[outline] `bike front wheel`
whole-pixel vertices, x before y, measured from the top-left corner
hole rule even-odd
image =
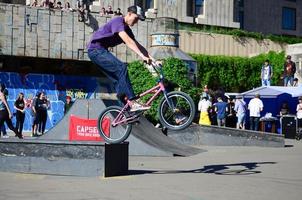
[[[122,123],[117,123],[122,121],[127,119],[127,117],[126,113],[122,112],[122,108],[118,106],[110,106],[103,110],[99,116],[97,122],[97,126],[100,136],[104,139],[106,143],[112,144],[116,144],[121,143],[126,140],[129,136],[132,128],[132,125],[127,123],[126,121]],[[115,125],[114,122],[117,122]]]
[[[187,128],[192,122],[194,118],[195,114],[195,105],[191,97],[187,94],[183,92],[179,91],[175,91],[167,94],[167,97],[163,97],[159,105],[159,119],[162,125],[167,128],[171,130],[181,130]]]

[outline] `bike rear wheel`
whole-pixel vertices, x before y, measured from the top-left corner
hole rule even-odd
[[[120,114],[118,121],[125,120],[127,117],[126,113],[121,113],[122,108],[118,106],[111,106],[109,107],[108,107],[102,111],[98,118],[97,125],[98,130],[100,135],[105,141],[107,143],[112,144],[116,144],[121,143],[126,140],[129,136],[132,128],[132,125],[126,122],[115,125],[112,124],[113,122],[118,116]]]
[[[194,118],[195,114],[195,105],[191,97],[185,93],[180,91],[175,91],[167,94],[167,98],[163,97],[159,105],[159,118],[162,125],[167,128],[171,130],[181,130],[187,128],[192,122]]]

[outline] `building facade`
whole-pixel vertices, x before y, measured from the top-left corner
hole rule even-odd
[[[120,7],[122,13],[126,13],[127,9],[130,5],[140,5],[146,12],[146,16],[150,18],[161,17],[169,17],[176,18],[179,22],[214,26],[230,28],[240,28],[248,31],[259,32],[266,34],[288,35],[295,36],[302,36],[302,0],[90,0],[91,4],[91,10],[98,13],[103,6],[106,10],[110,5],[115,10]],[[17,3],[19,0],[0,0],[0,2],[8,2]],[[77,0],[69,0],[74,8],[76,6]],[[67,0],[60,0],[63,4]]]
[[[266,34],[288,35],[293,36],[302,36],[302,0],[235,0],[234,5],[235,15],[235,21],[239,22],[241,28],[248,31],[259,32]]]

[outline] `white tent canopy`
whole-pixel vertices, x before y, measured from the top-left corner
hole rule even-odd
[[[299,87],[292,87],[274,86],[268,86],[260,87],[250,90],[241,94],[245,98],[250,98],[254,97],[257,93],[259,94],[261,98],[273,98],[278,96],[279,95],[286,93],[292,96],[293,97],[297,97],[302,96],[302,88],[301,84]]]

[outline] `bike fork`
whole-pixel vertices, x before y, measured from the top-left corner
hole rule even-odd
[[[167,93],[166,91],[162,92],[164,93],[164,96],[170,108],[174,111],[175,107],[173,102],[168,98]]]

